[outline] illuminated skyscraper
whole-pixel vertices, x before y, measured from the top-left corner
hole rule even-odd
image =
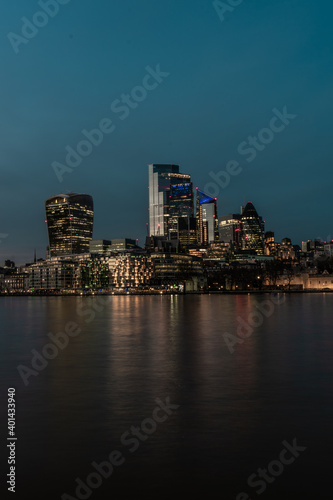
[[[194,216],[193,189],[192,181],[187,183],[179,184],[174,184],[170,186],[169,205],[169,216],[168,229],[169,239],[180,239],[179,232],[187,229],[189,232],[191,226],[190,221]],[[190,241],[191,237],[187,239]],[[193,228],[193,221],[192,226]]]
[[[206,245],[219,240],[218,230],[217,200],[218,199],[213,198],[201,191],[197,187],[197,205],[196,209],[197,227],[198,241],[199,245]]]
[[[168,236],[169,204],[170,189],[172,184],[189,183],[191,179],[190,175],[179,173],[179,165],[157,164],[148,164],[149,180],[149,236]]]
[[[242,228],[241,221],[241,214],[229,214],[225,216],[219,217],[219,238],[221,242],[227,243],[231,243],[235,249],[239,249],[241,245],[241,232]]]
[[[45,201],[46,219],[48,229],[49,241],[49,253],[50,257],[63,255],[78,254],[89,252],[89,242],[91,241],[93,232],[93,219],[94,215],[93,206],[93,200],[91,196],[86,194],[69,193],[56,195],[51,197]]]
[[[260,255],[264,254],[264,240],[265,242],[264,233],[264,223],[262,219],[258,214],[254,206],[251,202],[248,202],[245,207],[241,214],[242,228],[242,245],[244,250],[253,250]]]

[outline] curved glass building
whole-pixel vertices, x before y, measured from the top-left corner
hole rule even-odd
[[[92,196],[85,194],[70,193],[68,194],[59,194],[51,197],[45,201],[46,220],[47,224],[49,240],[49,256],[52,257],[63,255],[80,254],[89,252],[89,243],[92,239],[93,231],[93,220],[94,216],[93,201]]]
[[[264,223],[261,216],[259,216],[254,206],[251,202],[248,202],[243,210],[241,215],[242,227],[243,245],[243,249],[248,250],[253,250],[260,255],[264,254]]]

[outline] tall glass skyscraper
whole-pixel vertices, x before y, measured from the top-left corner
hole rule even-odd
[[[191,179],[191,175],[179,173],[179,165],[159,164],[148,164],[149,180],[149,236],[168,236],[169,206],[169,201],[171,185],[174,184],[189,183]]]
[[[68,193],[70,194],[59,194],[51,197],[45,201],[46,220],[47,224],[49,239],[49,253],[50,257],[64,255],[79,254],[89,252],[89,242],[92,240],[94,211],[93,206],[93,200],[91,196],[86,194]]]
[[[201,245],[206,245],[219,240],[218,228],[217,200],[218,199],[213,198],[201,191],[197,187],[197,200],[196,215],[197,221],[198,243]]]
[[[180,223],[182,228],[190,225],[189,221],[194,215],[193,190],[193,185],[192,182],[171,185],[169,199],[169,223],[168,225],[169,239],[179,239]]]
[[[264,254],[264,223],[261,216],[259,216],[254,206],[251,202],[248,202],[243,210],[241,215],[242,227],[242,245],[244,250],[254,250],[256,254],[260,255]]]

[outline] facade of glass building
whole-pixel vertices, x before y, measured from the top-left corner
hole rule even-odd
[[[197,187],[197,205],[196,209],[197,227],[198,245],[207,245],[219,239],[218,232],[218,224],[217,203],[217,199],[213,198],[201,191]]]
[[[137,243],[135,240],[127,238],[121,238],[119,239],[112,239],[111,242],[111,246],[110,248],[111,252],[120,252],[122,251],[135,249],[137,247]]]
[[[195,217],[186,217],[188,218],[183,217],[178,219],[178,237],[179,241],[182,246],[196,246],[197,242],[197,234],[196,221]]]
[[[262,219],[258,214],[254,206],[251,202],[248,202],[243,210],[241,215],[242,225],[242,246],[243,250],[253,250],[256,254],[260,255],[264,255],[265,238],[264,223]]]
[[[168,235],[170,239],[180,239],[179,231],[190,230],[190,219],[193,219],[194,214],[193,191],[193,185],[191,181],[187,183],[170,185],[169,206]]]
[[[201,259],[194,256],[183,254],[160,253],[150,255],[154,264],[154,280],[155,284],[176,284],[190,279],[195,276],[199,277],[203,277],[203,269]]]
[[[91,240],[89,244],[89,252],[92,254],[97,254],[101,255],[105,254],[110,251],[111,245],[111,240]]]
[[[229,214],[225,216],[219,217],[219,237],[220,241],[226,243],[230,243],[238,250],[241,246],[241,214]]]
[[[66,255],[80,254],[89,252],[89,242],[92,240],[94,211],[93,206],[93,200],[91,196],[86,194],[69,193],[56,195],[51,197],[45,201],[46,220],[49,238],[49,256],[52,257]]]
[[[172,184],[185,183],[190,182],[192,176],[179,173],[179,165],[157,164],[148,164],[149,184],[149,236],[168,236],[169,205],[170,187]]]

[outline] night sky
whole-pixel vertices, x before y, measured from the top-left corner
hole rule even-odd
[[[0,266],[8,258],[19,264],[32,261],[35,247],[38,257],[44,257],[48,242],[43,201],[54,194],[71,191],[92,194],[95,206],[94,239],[137,238],[143,246],[148,218],[148,163],[179,163],[182,172],[191,174],[195,186],[214,190],[212,174],[219,175],[233,159],[234,173],[226,187],[216,186],[219,215],[239,212],[241,205],[251,200],[266,223],[266,229],[275,231],[277,241],[289,236],[295,245],[310,238],[332,239],[332,123],[333,107],[332,22],[333,6],[330,0],[316,3],[312,0],[245,0],[226,11],[221,6],[219,14],[212,1],[194,0],[136,0],[63,0],[53,18],[35,13],[43,11],[37,1],[13,0],[2,7],[0,18],[2,76],[0,82],[1,122],[1,179]],[[101,143],[83,151],[89,153],[64,173],[61,183],[52,165],[56,162],[66,166],[66,146],[74,148],[85,138],[81,131],[96,129],[102,122],[108,133],[103,133]],[[281,113],[285,107],[291,118],[281,131],[281,121],[274,121],[274,132],[268,130],[277,111]],[[250,136],[259,137],[265,140],[245,155]],[[119,103],[131,91],[138,98],[127,104]],[[42,27],[29,26],[23,18],[34,21]],[[146,77],[151,71],[160,72],[164,76]],[[150,90],[140,89],[144,80]],[[100,135],[94,135],[95,144],[99,143]]]

